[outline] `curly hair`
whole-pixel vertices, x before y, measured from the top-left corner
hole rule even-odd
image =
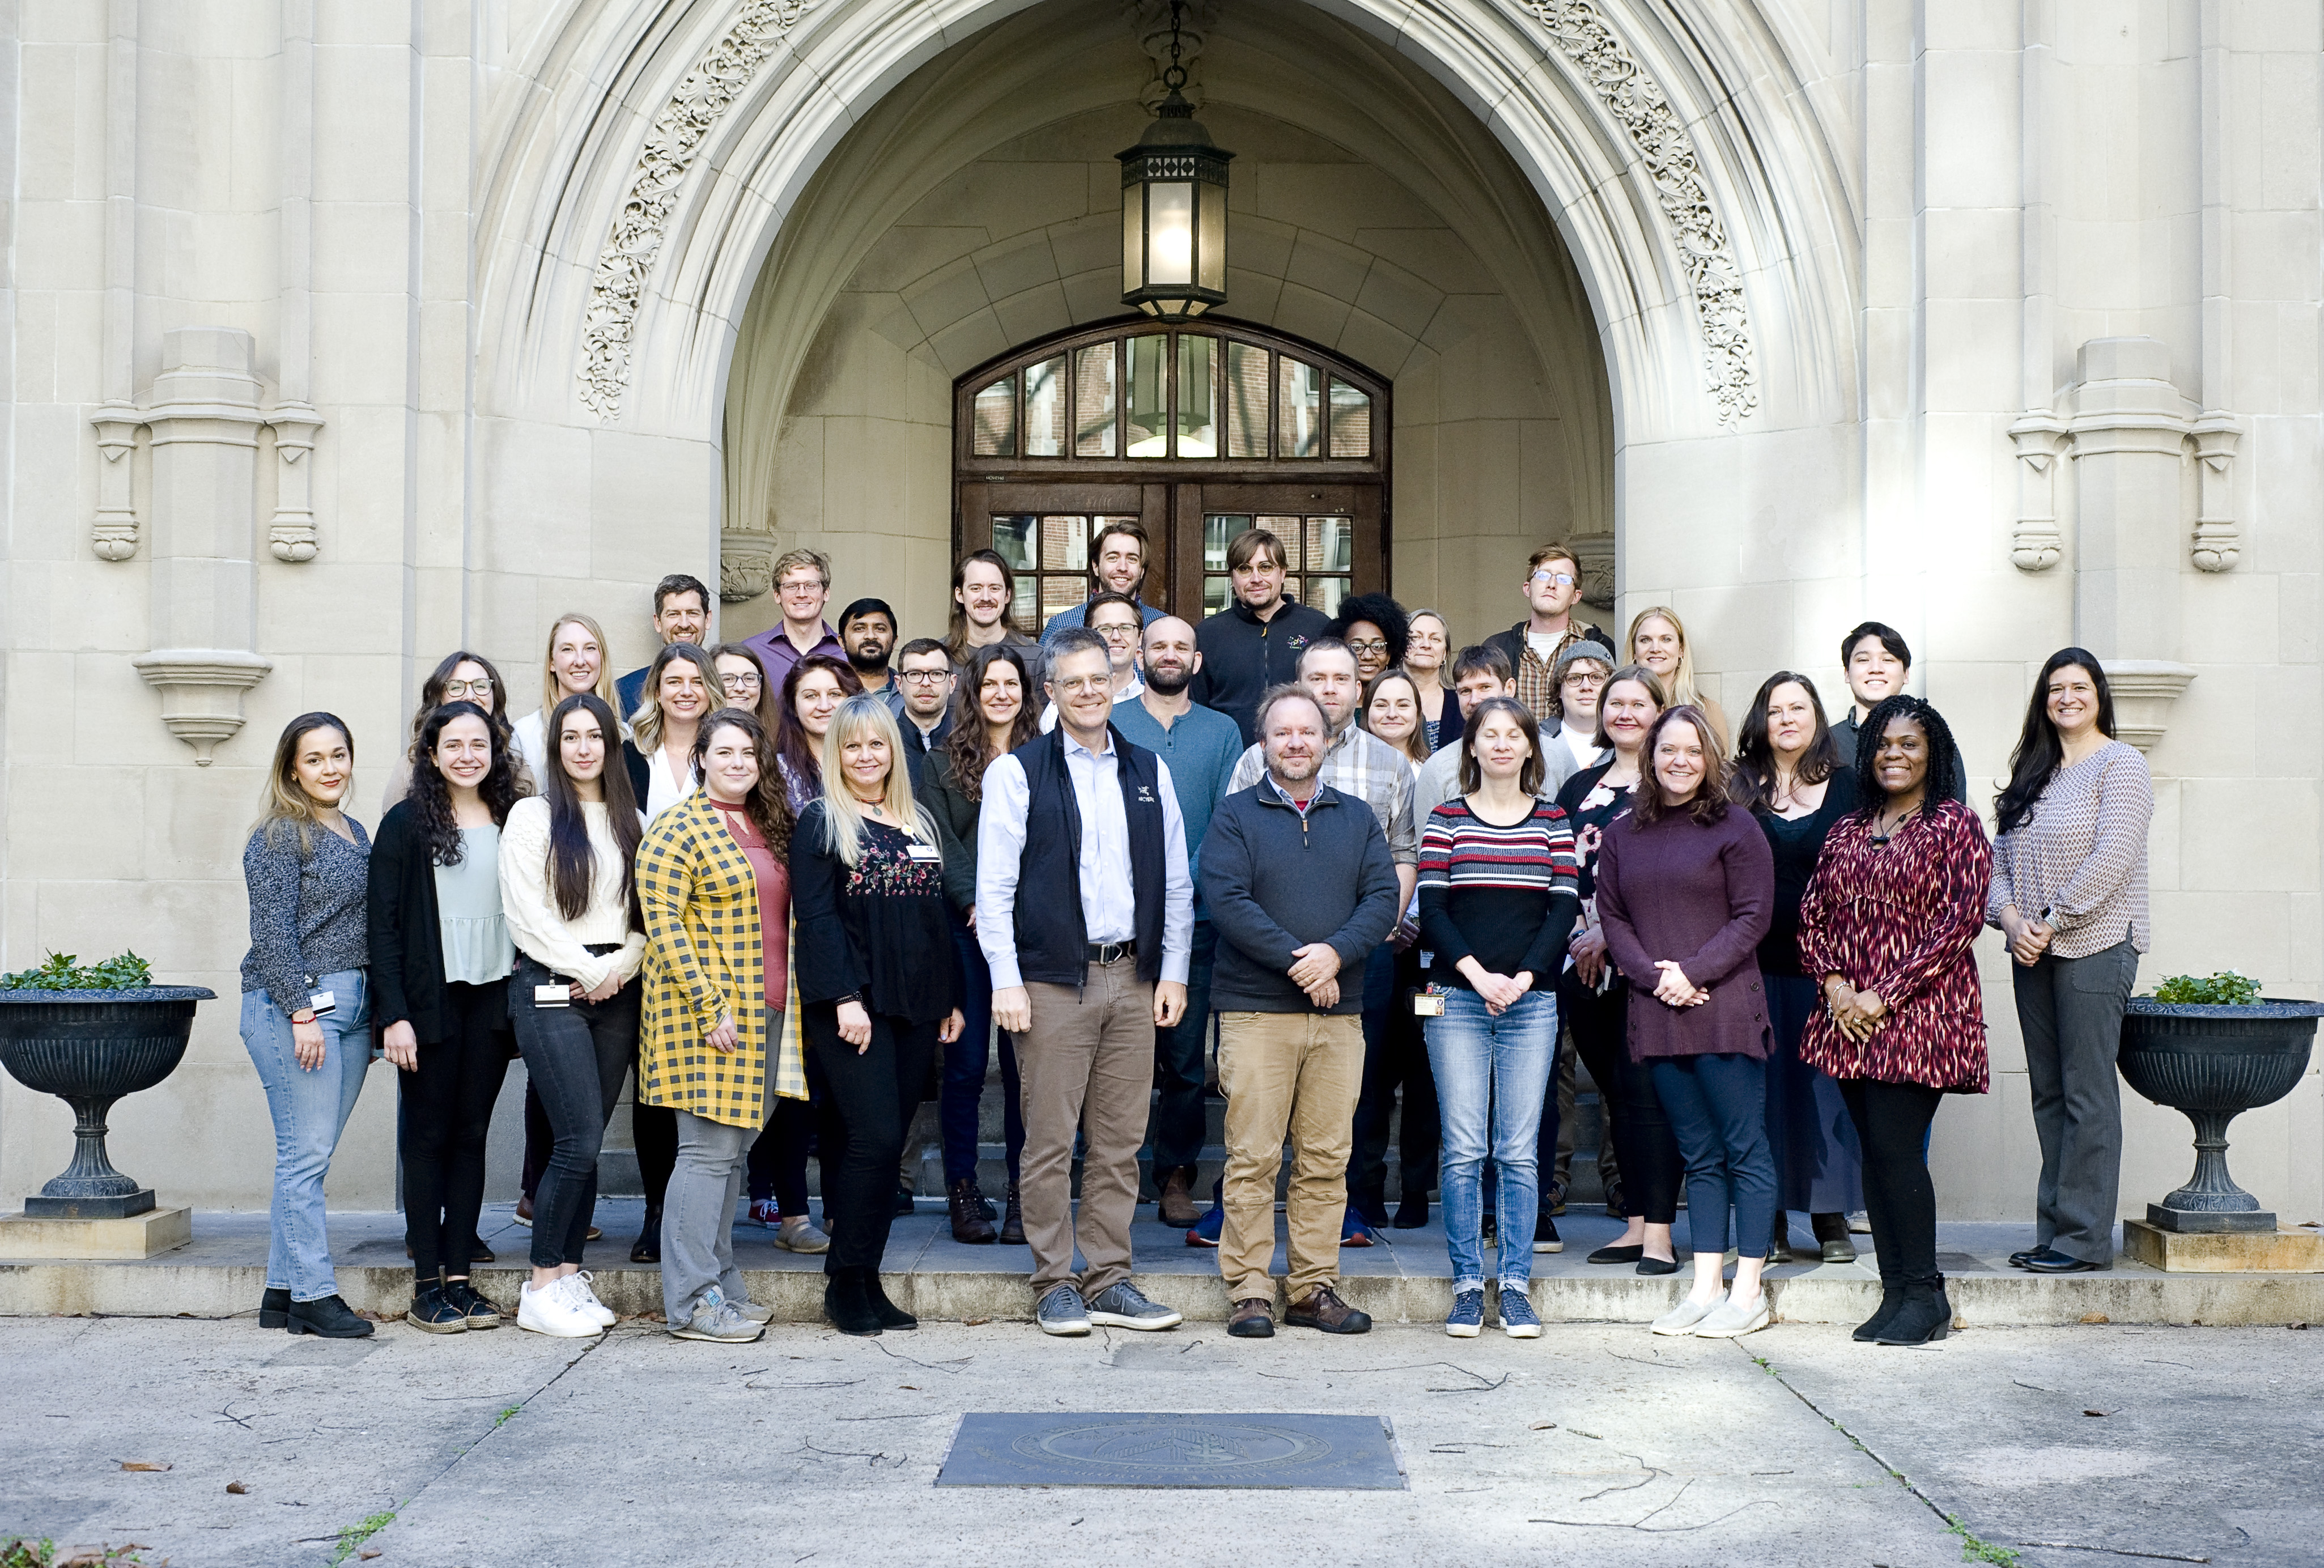
[[[1901,717],[1919,724],[1928,743],[1928,763],[1923,784],[1923,800],[1942,797],[1950,780],[1956,776],[1958,748],[1948,724],[1935,708],[1921,698],[1901,694],[1885,699],[1872,708],[1859,726],[1854,764],[1857,773],[1859,803],[1853,815],[1858,821],[1871,822],[1887,806],[1890,797],[1878,779],[1874,764],[1888,724]]]
[[[1402,667],[1409,643],[1409,620],[1404,609],[1389,595],[1380,593],[1365,593],[1343,598],[1324,634],[1345,641],[1352,626],[1361,621],[1377,626],[1388,644],[1387,663],[1389,668]]]
[[[816,653],[798,659],[781,684],[772,748],[784,773],[800,787],[803,800],[822,793],[820,742],[807,734],[797,714],[797,692],[806,675],[822,671],[834,675],[844,697],[862,693],[862,680],[845,659]]]
[[[1642,745],[1640,780],[1634,796],[1633,816],[1642,826],[1683,812],[1700,825],[1709,826],[1723,820],[1729,807],[1728,770],[1708,716],[1692,704],[1678,704],[1663,710],[1648,732]],[[1690,725],[1701,738],[1704,771],[1702,780],[1692,798],[1683,803],[1669,800],[1653,761],[1662,733],[1677,723]]]
[[[981,687],[992,665],[1004,662],[1017,670],[1022,696],[1018,715],[1012,722],[1006,749],[1013,752],[1041,734],[1027,663],[1019,650],[1007,644],[993,644],[973,650],[954,695],[952,725],[942,749],[956,789],[970,803],[981,803],[982,773],[1000,753],[991,752],[980,700]]]
[[[511,807],[521,796],[516,776],[513,749],[480,705],[463,700],[439,706],[425,717],[414,744],[412,774],[409,797],[420,837],[435,865],[450,866],[460,864],[464,853],[459,828],[454,816],[450,786],[434,761],[434,752],[443,730],[456,719],[472,716],[484,723],[491,743],[491,764],[477,790],[496,826],[504,825]]]
[[[709,746],[715,733],[732,728],[751,739],[758,765],[758,777],[742,806],[746,814],[775,858],[787,859],[796,819],[777,761],[776,744],[756,715],[747,708],[731,707],[718,710],[702,721],[690,756],[690,765],[696,779],[706,778],[706,765]]]

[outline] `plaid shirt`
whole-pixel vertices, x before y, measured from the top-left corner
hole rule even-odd
[[[1321,770],[1322,782],[1339,792],[1364,801],[1371,807],[1387,840],[1394,863],[1417,864],[1418,844],[1414,808],[1416,767],[1404,754],[1351,722],[1328,747]],[[1266,774],[1262,743],[1248,747],[1232,773],[1227,790],[1232,794],[1256,786]]]
[[[1518,633],[1518,657],[1515,667],[1516,697],[1544,724],[1559,715],[1557,683],[1554,674],[1554,658],[1573,643],[1591,640],[1589,629],[1572,622],[1559,638],[1548,660],[1542,659],[1529,637],[1521,627]]]
[[[639,851],[636,881],[646,928],[638,1098],[645,1103],[672,1107],[729,1125],[757,1128],[767,1121],[768,1046],[761,926],[755,879],[746,854],[727,831],[715,807],[698,792],[655,818]],[[779,1098],[807,1099],[794,986],[777,1047],[773,1092]],[[704,1038],[722,1016],[732,1016],[740,1041],[732,1056],[712,1050]]]

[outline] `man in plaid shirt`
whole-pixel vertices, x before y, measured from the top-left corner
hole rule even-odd
[[[1550,544],[1535,550],[1527,562],[1527,576],[1521,587],[1528,605],[1528,619],[1485,641],[1508,659],[1517,698],[1545,725],[1555,716],[1557,688],[1556,660],[1570,645],[1590,640],[1617,650],[1616,665],[1628,662],[1628,656],[1606,632],[1574,616],[1583,589],[1581,569],[1572,550],[1563,544]]]

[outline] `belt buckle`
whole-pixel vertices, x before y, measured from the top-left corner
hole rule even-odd
[[[1106,943],[1099,945],[1099,961],[1102,965],[1110,965],[1121,960],[1127,954],[1129,943]]]

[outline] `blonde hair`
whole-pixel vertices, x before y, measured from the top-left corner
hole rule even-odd
[[[1647,620],[1660,618],[1667,623],[1679,638],[1679,654],[1676,668],[1667,683],[1668,706],[1698,706],[1701,701],[1688,634],[1674,609],[1656,604],[1641,610],[1631,620],[1626,636],[1622,656],[1632,662],[1639,662],[1637,652],[1637,638],[1641,628]]]
[[[299,746],[307,735],[325,728],[337,732],[346,744],[351,784],[355,750],[351,731],[343,720],[326,711],[313,711],[296,717],[282,730],[275,748],[260,815],[253,831],[263,835],[270,846],[277,844],[286,826],[295,832],[302,858],[313,852],[312,830],[318,823],[318,804],[297,779],[296,766]]]
[[[559,614],[549,627],[544,656],[542,714],[549,715],[567,695],[558,681],[553,659],[559,633],[567,624],[579,624],[595,640],[599,651],[599,669],[596,681],[591,690],[618,715],[618,696],[612,669],[613,659],[610,647],[602,627],[593,617],[576,611]]]
[[[851,870],[858,864],[866,820],[862,809],[847,785],[841,754],[845,744],[867,730],[885,739],[891,761],[881,804],[898,826],[908,835],[941,851],[932,822],[918,804],[912,789],[900,732],[884,699],[861,693],[844,701],[834,715],[823,741],[821,765],[825,786],[822,798],[825,816],[826,844]]]
[[[632,742],[641,755],[649,756],[662,744],[662,717],[658,701],[659,678],[669,664],[681,659],[693,664],[704,679],[707,699],[703,717],[705,721],[716,712],[721,688],[714,661],[701,648],[690,643],[682,642],[665,645],[651,662],[641,695],[639,706],[630,718]]]

